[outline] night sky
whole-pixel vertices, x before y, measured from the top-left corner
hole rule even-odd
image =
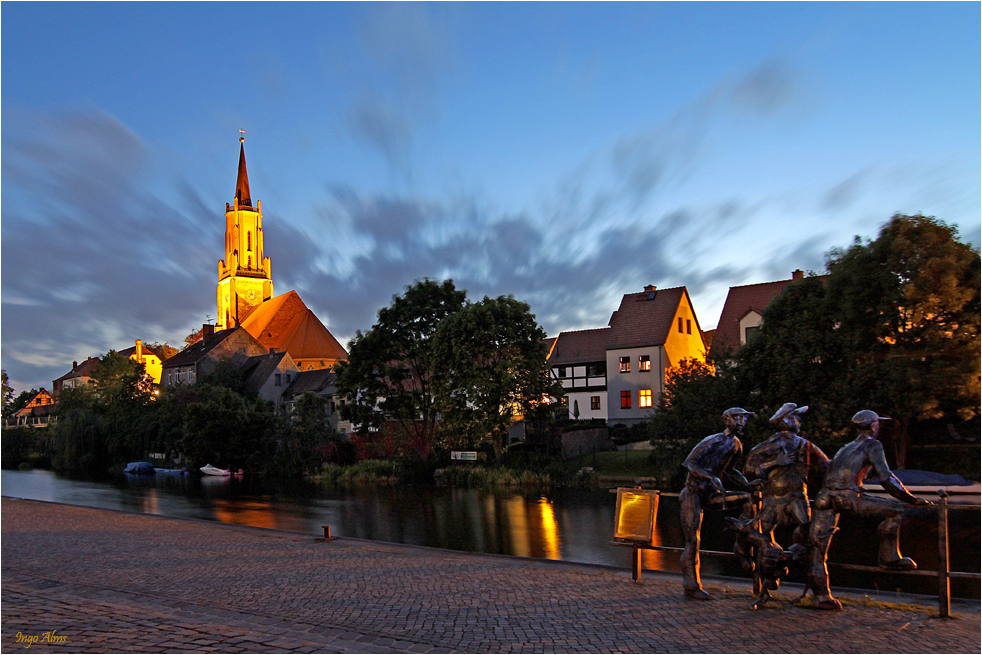
[[[77,360],[132,346],[135,338],[181,346],[185,335],[214,315],[218,260],[223,257],[224,207],[234,196],[239,130],[244,128],[252,196],[263,203],[266,244],[277,295],[295,288],[342,343],[374,323],[376,311],[417,278],[450,278],[474,300],[508,293],[528,303],[547,332],[605,326],[623,294],[641,291],[644,285],[688,286],[702,329],[714,329],[729,286],[790,278],[793,269],[822,271],[827,251],[876,234],[894,212],[930,214],[959,227],[964,240],[979,245],[981,208],[980,3],[411,3],[4,3],[0,7],[2,46],[2,363],[16,391],[49,385]]]

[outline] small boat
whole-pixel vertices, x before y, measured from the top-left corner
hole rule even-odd
[[[159,475],[188,475],[188,472],[184,469],[171,469],[155,467],[154,472]]]
[[[139,475],[153,475],[155,472],[153,465],[147,462],[132,462],[127,464],[124,470],[124,473]]]
[[[217,476],[229,476],[231,475],[230,471],[226,469],[221,469],[207,464],[199,469],[202,473],[206,475]]]

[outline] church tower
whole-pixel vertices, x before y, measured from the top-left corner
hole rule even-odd
[[[226,204],[225,259],[219,262],[218,268],[217,307],[217,330],[239,326],[259,305],[273,296],[273,283],[271,277],[270,259],[264,256],[264,245],[261,206],[261,201],[257,201],[254,208],[250,193],[244,151],[244,137],[240,137],[240,151],[235,195],[232,205]]]

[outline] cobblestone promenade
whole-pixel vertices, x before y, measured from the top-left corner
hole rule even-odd
[[[684,599],[677,578],[647,573],[642,585],[633,583],[627,570],[458,553],[346,539],[324,542],[299,534],[5,499],[2,506],[2,652],[289,652],[380,653],[590,652],[959,653],[980,653],[979,603],[959,604],[954,621],[930,618],[926,611],[851,604],[842,612],[826,613],[782,603],[754,613],[747,588],[711,588],[717,600],[701,602]]]

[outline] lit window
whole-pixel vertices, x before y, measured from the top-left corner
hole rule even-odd
[[[686,333],[688,334],[692,334],[691,325],[691,321],[690,319],[686,319]]]
[[[591,410],[601,410],[601,401],[600,396],[591,396]]]
[[[645,372],[651,370],[651,364],[649,355],[641,355],[639,358],[639,371]]]
[[[680,317],[676,320],[678,320],[678,331],[679,333],[683,333],[683,318]]]
[[[652,406],[652,393],[650,389],[643,389],[639,391],[639,407],[644,408]]]
[[[627,390],[621,392],[621,409],[630,409],[632,406],[632,402],[631,391]]]
[[[630,362],[632,360],[629,356],[619,357],[620,371],[623,373],[630,372],[631,368]]]

